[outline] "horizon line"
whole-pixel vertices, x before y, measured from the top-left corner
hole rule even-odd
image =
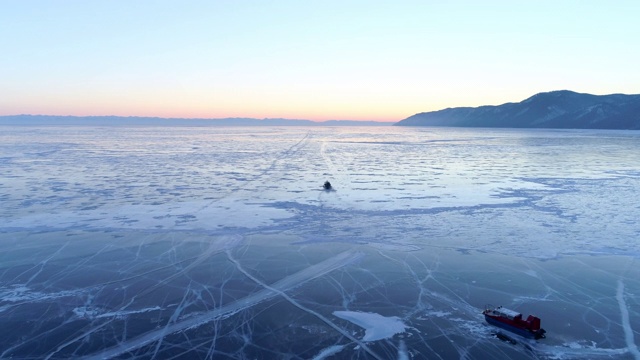
[[[0,119],[5,118],[38,118],[42,119],[49,118],[55,118],[100,120],[113,119],[125,120],[129,119],[131,120],[186,121],[200,121],[204,122],[209,121],[279,121],[302,122],[313,123],[318,124],[336,122],[369,123],[378,123],[382,125],[389,124],[394,124],[402,120],[387,121],[383,120],[349,119],[338,119],[318,120],[299,118],[269,117],[262,118],[250,117],[212,117],[208,118],[200,117],[173,117],[151,116],[127,115],[63,115],[41,114],[14,114],[12,115],[0,115]]]

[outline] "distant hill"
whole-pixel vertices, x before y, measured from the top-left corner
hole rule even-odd
[[[13,115],[11,116],[0,116],[0,125],[37,125],[41,126],[54,125],[62,125],[66,126],[73,125],[124,126],[388,126],[394,124],[390,122],[360,121],[346,120],[332,120],[321,122],[316,122],[309,120],[287,119],[272,119],[238,118],[204,119],[165,118],[151,117],[132,117],[110,116],[91,116],[87,117],[69,116],[31,115]]]
[[[510,103],[494,106],[448,108],[443,110],[415,114],[393,125],[399,126],[440,126],[463,127],[542,128],[604,129],[640,129],[640,95],[613,94],[600,96],[563,90],[541,93],[537,94],[519,103]]]

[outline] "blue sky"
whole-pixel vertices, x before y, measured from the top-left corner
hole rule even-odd
[[[418,112],[458,106],[474,106],[520,101],[538,92],[565,89],[596,94],[621,93],[640,93],[639,1],[230,1],[150,1],[0,0],[0,115],[23,114],[151,116],[174,117],[280,117],[318,120],[341,119],[397,121]]]

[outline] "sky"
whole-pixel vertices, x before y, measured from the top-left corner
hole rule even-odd
[[[450,107],[492,105],[521,101],[536,93],[564,89],[593,94],[640,93],[640,1],[507,0],[460,1],[242,0],[108,0],[0,0],[0,115],[32,114],[89,116],[94,115],[143,116],[191,118],[222,118],[231,117],[397,121],[417,113]]]

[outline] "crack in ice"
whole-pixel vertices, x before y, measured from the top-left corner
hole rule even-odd
[[[166,326],[161,329],[149,332],[138,337],[86,357],[90,359],[98,359],[111,358],[140,348],[148,344],[161,339],[170,334],[198,327],[208,322],[229,317],[241,311],[280,294],[295,287],[319,277],[344,266],[362,257],[362,253],[351,251],[346,251],[335,256],[282,279],[269,287],[257,292],[242,299],[223,306],[201,315],[192,317]]]
[[[229,251],[227,253],[229,258],[236,266],[238,270],[258,284],[265,288],[275,292],[286,299],[290,303],[296,307],[316,317],[344,336],[357,344],[370,355],[377,359],[383,359],[374,352],[364,343],[360,341],[319,313],[308,308],[299,303],[285,293],[266,284],[255,277],[246,271],[237,260],[233,258]],[[369,340],[378,340],[373,338]]]
[[[622,280],[618,280],[618,284],[616,296],[620,309],[622,321],[622,326],[624,331],[626,344],[627,344],[629,351],[635,358],[636,360],[640,360],[640,352],[634,341],[633,329],[631,328],[628,309],[624,297],[624,284]]]

